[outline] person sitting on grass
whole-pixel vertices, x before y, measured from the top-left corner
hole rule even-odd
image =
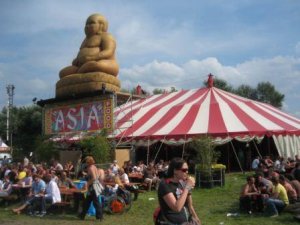
[[[260,188],[260,193],[265,194],[269,194],[271,191],[273,187],[273,185],[271,181],[271,180],[268,179],[264,177],[263,173],[261,172],[257,172],[255,175],[255,184],[257,188],[260,187],[259,190]]]
[[[258,195],[260,194],[258,190],[255,185],[255,178],[252,176],[248,176],[246,180],[247,180],[247,184],[243,185],[240,195],[240,210],[242,211],[247,210],[245,211],[249,214],[252,214],[252,202],[255,201],[256,201]]]
[[[288,178],[289,182],[295,190],[297,194],[297,198],[298,196],[297,201],[299,201],[300,199],[300,182],[297,180],[295,178],[292,174],[286,174],[285,176],[287,180]]]
[[[266,200],[266,214],[270,216],[271,217],[277,217],[280,212],[288,205],[289,205],[289,201],[286,189],[279,183],[279,177],[272,177],[271,180],[273,184],[273,188],[272,192],[271,197]]]
[[[282,175],[280,175],[279,179],[279,183],[286,189],[289,200],[289,203],[292,204],[296,203],[297,199],[297,193],[296,191],[288,181],[286,181],[286,178]]]
[[[44,182],[38,174],[34,174],[33,177],[33,181],[31,191],[29,195],[28,199],[24,204],[17,208],[12,209],[13,212],[17,214],[20,214],[22,210],[23,210],[29,206],[31,206],[38,202],[39,203],[41,203],[42,197],[44,194],[46,186],[45,182]],[[28,213],[32,214],[32,210]]]

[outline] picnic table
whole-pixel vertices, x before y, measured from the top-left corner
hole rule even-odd
[[[144,179],[143,174],[139,173],[129,173],[128,175],[129,179],[131,182],[142,183]]]

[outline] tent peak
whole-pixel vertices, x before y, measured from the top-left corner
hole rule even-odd
[[[214,74],[213,76],[210,72],[210,74],[208,74],[207,86],[208,88],[212,88],[213,86],[214,79],[213,78]]]

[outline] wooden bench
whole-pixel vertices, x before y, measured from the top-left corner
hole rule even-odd
[[[10,202],[12,202],[18,200],[19,198],[17,194],[10,194],[12,195],[4,196],[0,196],[0,200],[1,198],[2,200],[5,204],[6,207],[9,203]]]

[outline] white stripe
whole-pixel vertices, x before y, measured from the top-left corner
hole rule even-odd
[[[266,118],[248,106],[243,102],[237,100],[229,95],[225,94],[226,93],[222,94],[220,92],[220,94],[234,103],[243,111],[250,117],[257,122],[263,127],[268,130],[281,130],[282,128],[270,120]],[[253,102],[255,101],[250,101]]]
[[[155,133],[153,134],[156,135],[166,135],[170,133],[173,129],[175,129],[178,124],[182,122],[183,119],[190,110],[193,105],[199,101],[205,96],[206,92],[191,102],[187,104],[185,104],[177,114],[163,127]]]
[[[191,128],[187,134],[200,134],[207,133],[208,131],[209,113],[211,96],[211,92],[210,90],[205,99],[199,108],[196,118]]]
[[[247,131],[249,131],[248,130],[235,114],[229,106],[219,95],[216,91],[214,91],[215,95],[215,97],[219,105],[222,117],[225,125],[228,132]]]
[[[187,92],[178,98],[174,101],[171,102],[167,105],[165,105],[161,108],[154,114],[150,116],[148,121],[141,126],[134,134],[136,136],[143,134],[146,131],[156,124],[172,107],[180,103],[185,100],[192,95],[198,90],[196,89],[188,91]],[[139,113],[141,113],[136,117],[134,117],[134,121],[138,121],[138,119],[145,114],[146,113],[144,113],[140,111]],[[145,111],[148,112],[148,111],[149,110]]]
[[[120,105],[120,109],[122,107],[124,110],[118,114],[116,118],[116,122],[120,120],[129,113],[130,113],[134,110],[140,108],[141,108],[148,103],[153,100],[154,100],[160,96],[161,95],[154,95],[150,97],[143,101],[139,100],[140,101],[141,101],[140,103],[132,107],[129,106],[135,103],[134,102],[130,103],[130,102],[125,105],[121,106]],[[127,105],[128,107],[126,110]]]
[[[264,111],[265,111],[278,119],[298,129],[300,128],[300,124],[290,120],[287,118],[270,110],[263,106],[266,106],[264,105],[259,104],[261,103],[255,102],[254,103],[255,105]]]

